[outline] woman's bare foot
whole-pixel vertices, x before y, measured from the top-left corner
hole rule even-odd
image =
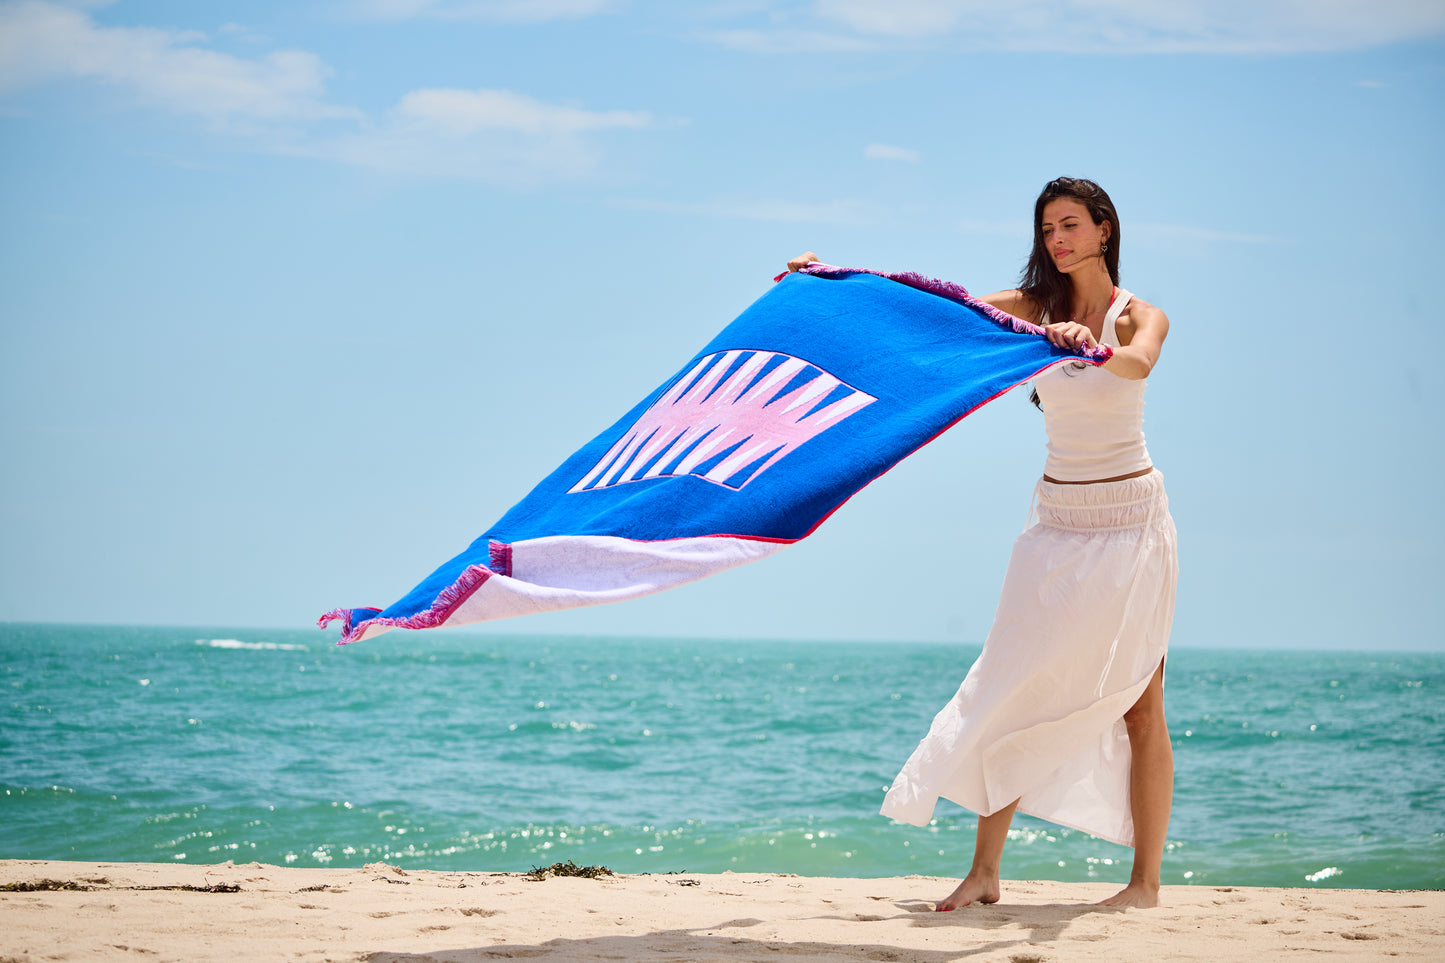
[[[1131,882],[1126,888],[1113,896],[1100,902],[1095,905],[1117,907],[1154,908],[1159,907],[1159,889],[1157,885],[1152,886],[1142,883]]]
[[[976,902],[989,904],[998,902],[1001,896],[1000,882],[996,876],[992,877],[977,876],[971,872],[948,897],[936,904],[936,912],[950,911]]]

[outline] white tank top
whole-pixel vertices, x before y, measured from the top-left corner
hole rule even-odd
[[[1034,380],[1042,408],[1048,440],[1044,474],[1059,481],[1092,481],[1124,475],[1152,467],[1143,432],[1143,414],[1146,379],[1129,380],[1097,366],[1076,362],[1063,362]],[[1101,344],[1120,347],[1114,324],[1133,296],[1120,287],[1103,322]]]

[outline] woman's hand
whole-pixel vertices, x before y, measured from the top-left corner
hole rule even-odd
[[[1083,347],[1097,345],[1097,340],[1090,329],[1085,325],[1075,322],[1061,322],[1045,325],[1044,330],[1049,341],[1056,346],[1067,350],[1076,351]]]
[[[813,252],[809,251],[791,259],[787,262],[787,266],[789,273],[796,272],[812,263],[818,262],[819,258]]]

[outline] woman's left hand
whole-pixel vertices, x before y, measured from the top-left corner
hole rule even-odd
[[[793,273],[798,271],[819,260],[815,253],[808,251],[803,254],[789,260],[787,263],[788,272]]]
[[[1072,351],[1076,351],[1083,347],[1097,345],[1097,340],[1090,329],[1085,325],[1075,322],[1062,322],[1045,325],[1044,330],[1049,341],[1056,346]]]

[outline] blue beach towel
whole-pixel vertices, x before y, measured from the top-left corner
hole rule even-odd
[[[318,622],[343,621],[343,644],[397,629],[450,626],[627,599],[670,588],[771,554],[807,536],[854,493],[978,407],[1055,364],[1081,357],[1051,346],[1037,327],[982,303],[956,285],[912,274],[889,274],[817,264],[785,277],[631,411],[564,462],[484,534],[388,608],[336,609]],[[1083,358],[1101,364],[1111,351],[1099,345]]]

